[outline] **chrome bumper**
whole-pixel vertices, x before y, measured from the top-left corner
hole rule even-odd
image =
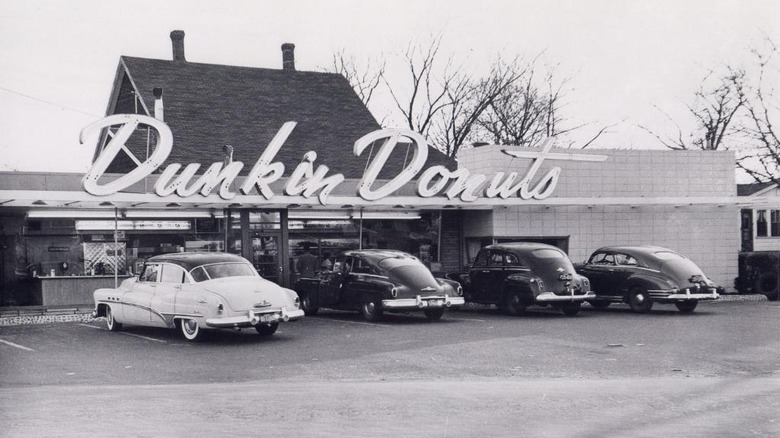
[[[719,295],[716,291],[712,293],[680,293],[672,294],[665,298],[667,300],[679,301],[692,300],[715,300],[719,299]]]
[[[247,314],[230,317],[224,317],[210,318],[206,319],[206,325],[210,327],[219,328],[230,328],[254,326],[260,323],[273,323],[293,321],[298,319],[304,316],[304,311],[300,309],[289,310],[285,307],[280,309],[265,309],[261,311],[249,310]]]
[[[570,295],[557,295],[552,292],[544,292],[539,294],[535,299],[536,302],[579,302],[596,299],[596,296],[593,291],[588,291],[587,293],[580,295],[574,295],[573,290]]]
[[[384,309],[408,309],[406,310],[416,309],[452,307],[458,307],[465,304],[465,299],[462,297],[451,297],[447,295],[439,296],[428,296],[422,297],[418,295],[414,298],[402,299],[390,299],[381,301]]]

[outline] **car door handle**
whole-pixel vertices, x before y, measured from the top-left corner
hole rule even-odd
[[[203,299],[199,299],[197,302],[201,304],[206,304],[207,302],[207,300]]]
[[[492,271],[488,270],[485,270],[481,271],[481,273],[489,273]]]

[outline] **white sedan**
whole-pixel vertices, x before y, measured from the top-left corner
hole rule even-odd
[[[118,288],[97,289],[94,293],[95,309],[92,316],[105,317],[109,331],[120,331],[124,324],[131,325],[178,328],[186,340],[195,341],[201,337],[204,330],[226,328],[239,329],[253,326],[260,335],[272,335],[277,330],[279,323],[297,320],[304,315],[296,292],[262,278],[248,261],[240,256],[223,253],[173,253],[151,257],[147,260],[139,276],[124,280]]]

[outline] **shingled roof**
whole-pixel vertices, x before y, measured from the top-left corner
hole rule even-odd
[[[296,127],[276,157],[285,167],[285,176],[290,174],[308,150],[318,154],[316,164],[328,165],[332,173],[341,173],[348,178],[361,178],[367,163],[368,153],[357,158],[353,153],[353,144],[359,137],[381,128],[344,77],[340,74],[194,63],[182,59],[172,61],[122,56],[120,60],[107,114],[138,113],[152,115],[155,101],[153,90],[160,87],[163,91],[164,118],[173,133],[174,141],[173,149],[166,163],[201,163],[205,166],[223,159],[223,145],[233,146],[233,160],[244,162],[243,175],[249,171],[284,122],[297,121]],[[397,174],[405,161],[405,148],[396,148],[390,167],[379,176],[387,178]],[[430,146],[427,166],[440,164],[455,170],[456,162]],[[107,171],[124,174],[135,166],[127,157],[114,161]],[[140,160],[146,158],[146,145],[143,140],[127,145]]]

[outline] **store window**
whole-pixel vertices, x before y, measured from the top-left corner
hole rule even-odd
[[[771,210],[770,217],[770,235],[773,237],[780,237],[780,210]]]
[[[768,235],[767,210],[757,210],[756,234],[757,237],[767,237]]]
[[[317,273],[332,270],[337,256],[347,250],[360,249],[393,249],[403,251],[413,255],[430,267],[439,262],[439,242],[441,218],[440,212],[421,212],[414,215],[372,212],[361,215],[357,212],[347,210],[337,211],[304,211],[290,210],[289,215],[289,265],[291,274],[290,285],[303,275],[297,267],[299,259],[308,252],[316,256]]]

